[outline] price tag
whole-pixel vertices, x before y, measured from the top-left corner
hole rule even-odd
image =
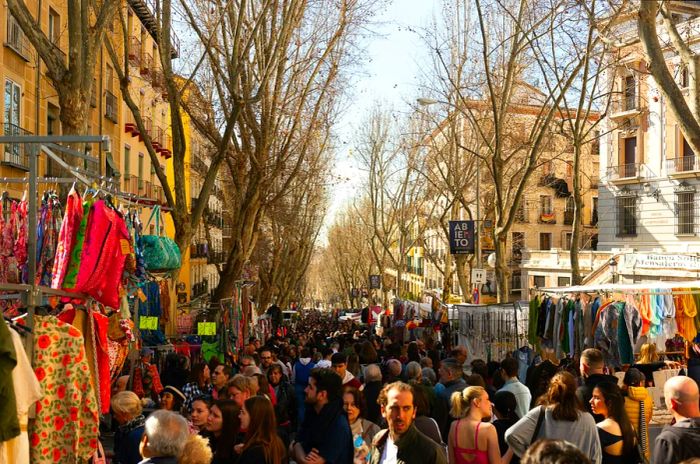
[[[201,336],[216,336],[216,322],[199,322],[197,329],[197,334]]]
[[[131,253],[131,246],[128,240],[126,239],[121,239],[120,241],[121,251],[122,255],[127,255]]]
[[[158,317],[152,316],[141,316],[139,319],[139,329],[144,330],[158,330]]]

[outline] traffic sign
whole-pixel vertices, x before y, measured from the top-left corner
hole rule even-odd
[[[475,268],[471,270],[472,284],[484,284],[486,281],[486,271],[483,269],[479,269]]]

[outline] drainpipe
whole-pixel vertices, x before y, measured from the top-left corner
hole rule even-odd
[[[41,71],[41,60],[37,52],[36,56],[35,89],[35,129],[34,131],[35,135],[39,135],[40,127],[40,107],[41,97],[40,93]],[[41,24],[41,15],[43,3],[42,0],[38,0],[38,7],[37,24]],[[48,106],[47,109],[48,112]]]

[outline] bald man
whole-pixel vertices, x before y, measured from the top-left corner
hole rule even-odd
[[[675,424],[671,426],[666,426],[656,439],[653,454],[652,463],[657,464],[674,464],[693,457],[700,457],[700,396],[698,386],[693,379],[683,376],[676,376],[669,379],[664,386],[664,396],[667,409],[671,412],[675,420]]]

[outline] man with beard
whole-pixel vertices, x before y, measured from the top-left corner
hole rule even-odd
[[[381,408],[381,412],[388,425],[388,429],[383,429],[374,437],[370,454],[370,464],[400,463],[411,464],[448,464],[443,448],[418,430],[413,423],[416,415],[416,409],[413,402],[413,390],[410,385],[402,382],[395,382],[385,386],[378,399]]]
[[[295,461],[300,464],[352,464],[354,451],[350,426],[347,417],[343,411],[342,396],[342,381],[339,375],[331,369],[322,369],[314,368],[310,373],[305,393],[306,412],[297,436],[297,441],[291,444],[290,451]]]

